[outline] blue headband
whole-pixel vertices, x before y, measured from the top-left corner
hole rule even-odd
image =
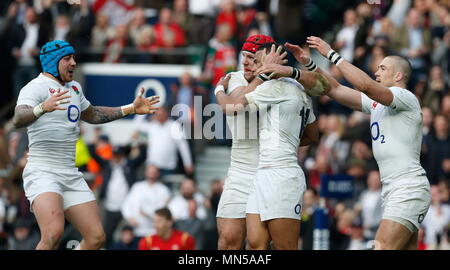
[[[60,59],[67,55],[75,54],[75,50],[68,42],[59,40],[55,40],[46,43],[41,49],[40,54],[40,59],[43,71],[51,74],[56,77],[60,76],[59,75],[58,66]]]

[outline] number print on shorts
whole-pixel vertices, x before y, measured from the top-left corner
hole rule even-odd
[[[381,143],[385,143],[385,136],[381,134],[380,135],[380,130],[378,122],[373,122],[370,127],[371,131],[371,135],[373,140],[376,141],[380,138],[381,138]],[[374,127],[376,127],[375,132],[376,132],[374,135]]]

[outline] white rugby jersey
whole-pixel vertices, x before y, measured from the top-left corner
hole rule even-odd
[[[291,167],[299,167],[297,160],[297,152],[300,142],[300,138],[305,126],[317,120],[313,112],[312,99],[305,93],[303,88],[299,83],[292,79],[288,78],[280,78],[282,79],[268,81],[258,86],[252,93],[245,94],[249,104],[256,104],[259,111],[259,135],[260,151],[259,168],[270,167],[274,168]]]
[[[75,146],[80,132],[79,123],[82,112],[90,106],[89,101],[84,97],[81,86],[78,82],[74,81],[67,83],[63,86],[54,80],[41,74],[21,89],[16,106],[23,105],[28,105],[33,107],[46,100],[59,91],[70,90],[66,95],[71,95],[70,103],[58,105],[67,108],[67,110],[56,110],[52,112],[45,113],[32,124],[27,127],[29,140],[29,146],[28,163],[34,165],[39,165],[55,167],[75,167]]]
[[[258,165],[259,155],[259,145],[257,123],[257,114],[256,110],[251,110],[249,105],[246,113],[242,112],[235,115],[226,115],[226,118],[228,126],[232,135],[231,157],[230,168],[241,170],[246,173],[255,173]],[[243,71],[229,73],[231,76],[226,94],[231,94],[236,88],[248,85],[248,81],[245,79]]]
[[[422,138],[422,112],[419,102],[413,93],[405,89],[397,87],[389,87],[394,97],[390,106],[385,106],[369,98],[365,94],[361,93],[362,111],[371,114],[370,126],[372,139],[372,145],[373,153],[379,168],[382,182],[385,183],[403,177],[425,175],[425,171],[420,164],[420,154]]]

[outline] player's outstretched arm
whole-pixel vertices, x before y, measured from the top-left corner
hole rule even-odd
[[[217,103],[221,106],[222,109],[225,114],[232,114],[236,112],[242,111],[248,104],[248,102],[244,95],[253,91],[258,86],[264,82],[260,79],[256,78],[246,87],[241,89],[238,94],[231,95],[227,95],[224,91],[228,88],[228,83],[231,77],[227,75],[222,78],[217,85],[215,90],[215,94],[217,99]]]
[[[19,128],[26,127],[30,125],[40,117],[46,113],[52,112],[56,110],[65,110],[67,109],[58,105],[65,104],[70,102],[68,99],[72,96],[64,95],[68,93],[68,90],[66,90],[55,94],[45,101],[39,104],[34,107],[27,105],[20,105],[16,106],[14,115],[13,120],[13,124],[15,128]]]
[[[330,90],[326,94],[326,95],[340,103],[354,110],[362,111],[361,98],[361,94],[360,92],[350,88],[342,85],[334,78],[328,73],[322,70],[317,66],[300,46],[287,43],[285,45],[288,50],[292,53],[297,60],[308,68],[308,70],[312,70],[324,76],[327,80],[330,86]]]
[[[81,119],[86,122],[93,124],[98,124],[110,122],[124,117],[131,114],[152,114],[159,108],[152,106],[160,101],[158,96],[147,97],[149,98],[143,97],[144,89],[142,88],[140,93],[135,99],[132,104],[127,105],[118,107],[90,106],[85,110],[81,113]]]
[[[356,89],[364,93],[369,97],[374,100],[386,106],[388,106],[392,103],[393,99],[393,95],[391,91],[386,87],[377,82],[371,78],[364,72],[344,59],[340,56],[335,51],[331,49],[330,45],[318,37],[311,36],[311,37],[306,38],[310,48],[314,48],[318,50],[324,57],[326,57],[336,65],[343,75],[347,81],[353,85]]]

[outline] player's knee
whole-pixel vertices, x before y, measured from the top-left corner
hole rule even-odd
[[[49,229],[45,232],[43,232],[41,238],[41,242],[45,247],[47,249],[56,249],[61,241],[63,234],[64,231],[63,226],[53,226],[55,227]]]
[[[103,247],[106,241],[106,236],[103,230],[96,231],[98,232],[93,233],[84,240],[88,243],[90,249],[99,249]]]
[[[243,237],[237,233],[230,231],[225,231],[220,235],[219,239],[218,246],[220,250],[230,250],[230,249],[234,250],[241,249],[243,240]]]
[[[249,238],[248,239],[246,249],[253,250],[266,250],[268,249],[268,245],[267,241],[266,241],[262,239],[252,239],[251,237]]]

